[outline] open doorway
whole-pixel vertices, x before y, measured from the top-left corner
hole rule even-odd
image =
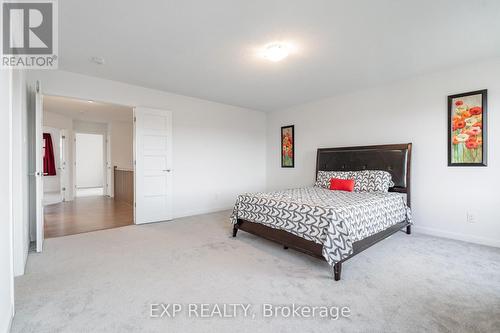
[[[104,192],[106,165],[104,153],[105,153],[105,141],[103,134],[83,133],[75,133],[75,184],[76,190],[75,197],[104,196],[105,192]]]
[[[62,97],[45,95],[43,102],[43,173],[44,230],[45,238],[56,237],[129,225],[134,223],[133,195],[134,191],[133,140],[133,107]]]

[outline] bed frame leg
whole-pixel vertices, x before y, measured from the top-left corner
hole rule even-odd
[[[333,268],[334,272],[334,279],[335,281],[339,281],[341,278],[342,263],[340,262],[338,263],[336,263]]]
[[[235,224],[233,227],[233,231],[232,236],[235,237],[236,237],[238,229],[237,225]]]
[[[288,246],[284,245],[283,247],[286,251],[288,248]]]
[[[406,228],[406,234],[410,235],[411,233],[411,225],[408,225]]]

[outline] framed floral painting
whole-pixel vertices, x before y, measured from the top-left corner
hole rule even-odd
[[[487,125],[487,90],[480,90],[466,93],[448,96],[448,166],[487,166]]]
[[[286,168],[294,168],[294,148],[295,144],[294,139],[294,124],[289,126],[285,126],[281,127],[281,167]]]

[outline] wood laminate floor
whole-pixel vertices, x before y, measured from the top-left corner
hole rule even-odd
[[[127,203],[120,201],[116,201],[112,198],[101,196],[96,196],[92,197],[79,197],[72,201],[59,203],[50,205],[44,207],[45,225],[45,238],[57,237],[87,232],[119,227],[133,224],[133,207]]]

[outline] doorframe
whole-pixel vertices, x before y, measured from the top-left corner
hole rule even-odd
[[[114,198],[114,189],[112,186],[112,182],[114,184],[113,174],[112,157],[111,151],[112,151],[111,141],[112,129],[109,123],[107,125],[107,134],[105,139],[106,143],[106,153],[105,170],[105,174],[106,190],[104,194],[109,197]]]
[[[71,178],[72,184],[67,184],[72,186],[72,192],[71,199],[74,200],[76,196],[76,183],[75,179],[76,175],[75,162],[76,162],[75,155],[75,143],[74,139],[76,138],[75,134],[78,132],[73,129],[67,131],[67,139],[73,141],[71,142],[72,148],[72,154],[68,154],[68,163],[71,163],[71,172],[67,177],[69,181]],[[132,117],[134,117],[134,110],[137,106],[105,99],[95,98],[91,96],[84,96],[64,95],[48,91],[43,94],[46,96],[62,97],[80,100],[90,100],[95,102],[123,106],[132,109]],[[136,170],[135,163],[135,123],[132,119],[133,142],[132,143],[133,154],[132,169],[135,177]],[[113,168],[111,158],[111,148],[110,151],[109,156],[110,174],[110,178],[113,179]],[[135,194],[136,190],[134,185],[134,198],[133,212],[134,225],[135,223]],[[108,122],[107,133],[108,137],[112,131],[109,130],[109,124]],[[28,136],[34,128],[28,127]],[[28,191],[28,196],[31,196],[31,187]],[[114,191],[110,192],[108,189],[108,193],[112,193],[114,197]],[[110,187],[111,185],[108,181],[107,186]],[[111,143],[108,138],[110,147],[111,147]],[[30,227],[30,237],[31,235],[31,224]],[[79,133],[84,133],[86,132],[79,131]],[[106,161],[108,161],[108,157],[106,156]],[[68,148],[70,144],[68,141]],[[90,134],[96,134],[95,132]],[[105,175],[107,174],[105,169]]]
[[[69,181],[68,167],[69,153],[68,145],[69,135],[69,130],[65,129],[60,129],[60,171],[61,169],[60,176],[60,187],[62,199],[63,202],[69,201],[68,191]]]
[[[74,165],[75,161],[75,143],[74,141],[76,133],[87,133],[84,131],[75,131],[73,127],[72,129],[66,129],[67,148],[72,147],[73,151],[68,151],[67,158],[67,177],[68,183],[66,189],[67,194],[70,186],[72,186],[72,190],[66,198],[72,200],[77,196],[75,190],[76,184],[75,180],[76,174]],[[48,91],[43,91],[43,96],[64,97],[79,100],[89,100],[102,103],[123,106],[131,109],[132,125],[132,131],[135,132],[135,125],[133,122],[133,111],[136,106],[109,100],[101,99],[88,96],[78,96],[55,93]],[[27,150],[29,158],[25,161],[28,173],[31,166],[31,154],[35,144],[32,140],[36,138],[35,131],[35,127],[27,118],[27,132],[28,146]],[[28,219],[29,239],[31,243],[36,240],[36,225],[33,226],[32,215],[36,215],[36,209],[33,209],[29,204],[27,208]],[[30,93],[34,95],[27,95],[27,109],[28,115],[34,107],[35,103],[35,98],[34,93],[41,84],[38,80],[29,86]],[[108,162],[109,161],[111,179],[113,179],[113,170],[111,156],[111,142],[109,137],[111,132],[108,124],[106,134],[104,137],[104,146],[107,139],[110,148],[108,156],[105,155],[103,162]],[[32,188],[31,181],[28,181],[26,192],[26,198],[31,201],[35,195]],[[106,180],[106,165],[103,163],[105,182]],[[133,159],[132,164],[132,169],[135,176],[135,164]],[[112,184],[107,181],[108,193]],[[133,207],[134,213],[134,224],[135,222],[135,200]],[[135,149],[134,136],[132,146],[133,152]],[[42,108],[42,115],[45,111],[45,108]],[[134,201],[135,199],[135,186],[134,188]],[[89,133],[92,134],[103,134],[101,133]]]

